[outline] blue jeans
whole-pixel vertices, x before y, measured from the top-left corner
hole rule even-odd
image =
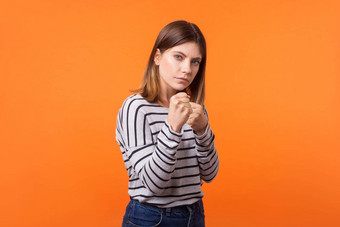
[[[205,227],[205,220],[204,209],[202,199],[191,205],[185,206],[181,206],[169,208],[160,208],[139,202],[134,200],[130,200],[129,204],[127,205],[125,214],[123,220],[122,227],[130,227],[134,226],[145,227],[155,227],[153,226],[162,227]]]

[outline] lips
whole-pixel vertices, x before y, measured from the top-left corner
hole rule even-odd
[[[182,78],[176,77],[177,80],[184,82],[189,82],[188,79],[184,78]]]

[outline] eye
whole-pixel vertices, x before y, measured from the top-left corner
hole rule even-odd
[[[198,60],[194,60],[193,59],[192,64],[197,65],[201,64],[200,63],[200,61]]]
[[[182,56],[176,54],[175,56],[174,54],[175,59],[180,60],[182,60]]]

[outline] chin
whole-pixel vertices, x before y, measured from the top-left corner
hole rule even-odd
[[[178,91],[182,91],[186,89],[190,84],[188,83],[182,83],[178,84],[175,84],[171,87],[174,87],[172,88]]]
[[[181,92],[186,90],[187,86],[177,86],[173,88],[178,92]]]

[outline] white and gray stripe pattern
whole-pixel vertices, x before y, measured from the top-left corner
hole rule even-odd
[[[214,144],[214,136],[208,124],[206,131],[203,135],[197,136],[189,125],[185,124],[180,133],[173,132],[167,121],[168,109],[159,105],[147,102],[144,98],[136,94],[127,98],[119,111],[117,118],[116,138],[120,147],[125,165],[129,176],[129,187],[128,192],[130,197],[140,202],[144,202],[155,205],[161,208],[192,204],[204,196],[201,187],[204,181],[209,182],[213,180],[217,174],[219,165],[219,159]]]

